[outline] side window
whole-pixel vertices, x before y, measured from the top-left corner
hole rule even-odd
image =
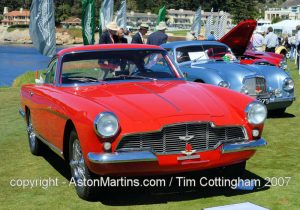
[[[57,59],[56,59],[52,61],[49,66],[46,74],[45,81],[46,84],[54,84],[55,74],[56,69]]]
[[[172,49],[166,49],[167,52],[169,57],[171,57],[173,59],[174,58],[174,54]]]

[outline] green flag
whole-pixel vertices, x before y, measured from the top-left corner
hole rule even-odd
[[[82,33],[84,45],[89,45],[94,44],[95,22],[95,0],[82,0]]]
[[[160,22],[165,21],[166,13],[166,7],[164,6],[161,8],[160,9],[158,15],[157,24],[157,26]]]

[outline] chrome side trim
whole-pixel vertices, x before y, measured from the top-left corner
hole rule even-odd
[[[38,139],[40,140],[54,152],[58,155],[63,159],[64,159],[63,152],[58,148],[52,144],[50,143],[38,134],[35,132]]]
[[[124,152],[106,153],[94,153],[92,152],[88,153],[88,158],[91,162],[99,164],[116,163],[142,162],[157,161],[159,160],[157,158],[152,152],[148,151],[132,151],[128,152]]]
[[[19,109],[19,113],[25,120],[25,113],[20,107]]]
[[[263,138],[259,138],[261,139],[256,140],[240,142],[241,143],[228,144],[224,144],[221,149],[222,154],[234,152],[236,152],[248,150],[254,150],[260,147],[268,145],[267,144],[267,143]]]

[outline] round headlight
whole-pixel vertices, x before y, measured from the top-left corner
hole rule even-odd
[[[98,115],[97,116],[94,122],[95,130],[97,134],[103,138],[108,138],[112,137],[117,134],[117,133],[119,129],[119,123],[117,118],[114,113],[108,112],[103,112]]]
[[[251,102],[246,108],[246,111],[247,119],[250,124],[257,125],[262,124],[265,120],[267,116],[267,110],[265,105],[260,102],[256,101],[255,102]]]
[[[226,81],[223,81],[219,82],[218,86],[226,88],[229,88],[230,86],[228,82]]]
[[[283,88],[285,91],[289,91],[294,89],[294,81],[290,78],[286,78],[283,82]]]

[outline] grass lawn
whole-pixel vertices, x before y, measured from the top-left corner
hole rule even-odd
[[[292,106],[287,109],[287,114],[280,118],[269,118],[266,122],[263,136],[269,143],[267,147],[261,149],[247,164],[247,178],[259,177],[263,179],[267,177],[276,177],[272,180],[281,177],[292,177],[287,186],[278,186],[252,191],[235,191],[228,189],[216,189],[184,188],[157,190],[152,188],[139,190],[135,189],[118,189],[110,190],[96,202],[87,202],[77,197],[73,186],[69,186],[68,173],[65,169],[66,164],[49,150],[45,150],[46,155],[38,157],[31,155],[29,150],[24,121],[18,114],[19,100],[19,87],[10,87],[8,88],[0,88],[0,158],[2,163],[0,169],[0,209],[125,209],[167,209],[200,209],[208,207],[238,203],[247,201],[271,209],[293,210],[300,209],[300,139],[300,103],[297,99]],[[51,186],[45,189],[41,187],[26,188],[10,186],[17,180],[38,180],[49,179],[58,180],[58,186]],[[296,85],[296,98],[300,99],[300,78],[294,64],[288,63],[292,68],[291,73]]]
[[[185,36],[188,34],[186,33],[190,31],[188,30],[182,30],[180,31],[166,31],[166,33],[170,33],[174,35],[175,36]]]

